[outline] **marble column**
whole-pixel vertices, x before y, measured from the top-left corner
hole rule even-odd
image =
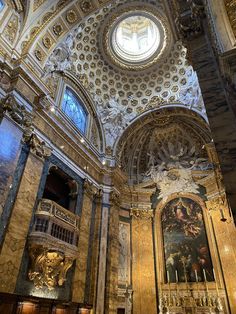
[[[46,147],[44,142],[41,142],[34,134],[29,142],[30,150],[26,163],[24,171],[17,195],[12,210],[10,219],[0,254],[0,292],[14,293],[15,288],[23,254],[27,238],[30,223],[33,213],[33,209],[36,199],[44,162],[44,158],[50,156],[51,150]]]
[[[109,227],[110,205],[110,190],[106,191],[106,189],[103,193],[101,209],[101,221],[100,232],[99,255],[98,270],[97,287],[96,300],[95,309],[95,313],[98,314],[104,314],[104,309],[106,283],[107,258],[108,240]]]
[[[72,291],[72,302],[83,303],[85,302],[85,291],[86,277],[87,263],[87,259],[90,258],[89,245],[90,229],[91,219],[93,200],[95,194],[97,190],[88,180],[85,180],[84,185],[84,190],[82,211],[80,221],[80,229],[78,247],[78,257],[76,261],[75,273],[73,282]]]
[[[95,197],[95,202],[94,206],[95,206],[93,217],[94,221],[93,230],[91,233],[90,246],[91,244],[91,254],[90,269],[91,270],[87,270],[87,275],[89,271],[89,278],[87,278],[88,294],[88,298],[87,303],[94,305],[96,304],[96,297],[97,283],[98,271],[99,249],[100,230],[101,222],[101,215],[102,199],[102,195],[101,190],[99,190]]]
[[[110,195],[110,202],[111,206],[110,211],[109,227],[108,236],[107,266],[106,277],[106,282],[105,305],[105,309],[104,313],[111,314],[117,314],[118,288],[118,272],[119,250],[119,216],[120,200],[120,196],[116,192],[112,191]]]

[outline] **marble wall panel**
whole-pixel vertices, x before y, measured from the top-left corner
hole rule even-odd
[[[31,154],[30,152],[26,163],[24,172],[12,212],[11,218],[8,227],[3,244],[0,256],[0,292],[14,293],[15,288],[18,275],[25,246],[29,227],[32,216],[32,211],[35,202],[43,166],[43,161]]]
[[[108,234],[109,232],[108,243],[107,264],[106,275],[105,308],[105,312],[103,313],[110,314],[117,314],[118,288],[118,275],[119,243],[119,207],[117,204],[113,204],[110,209],[109,225],[109,229]]]
[[[88,195],[85,191],[83,201],[83,207],[81,215],[80,226],[80,230],[78,248],[78,258],[76,261],[75,273],[73,282],[72,297],[72,302],[84,303],[85,293],[86,276],[88,252],[89,247],[90,229],[92,209],[93,200],[91,195]]]
[[[21,147],[21,142],[22,132],[15,124],[4,117],[0,125],[0,216],[1,216],[7,197],[10,188],[12,187],[14,174],[17,164],[20,153]]]
[[[100,239],[99,260],[98,273],[97,292],[96,305],[96,309],[95,313],[98,314],[104,314],[104,308],[105,286],[105,277],[106,271],[107,243],[108,230],[109,212],[109,207],[103,205],[102,208],[101,228]]]

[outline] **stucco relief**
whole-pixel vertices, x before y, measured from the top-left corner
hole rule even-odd
[[[130,278],[130,226],[128,223],[124,223],[120,222],[119,227],[119,259],[118,276],[118,280],[119,284],[129,284]]]
[[[187,81],[187,85],[182,88],[179,93],[177,97],[177,101],[179,101],[185,105],[190,109],[193,109],[200,112],[206,117],[206,112],[201,92],[196,72],[193,70],[192,66],[189,66],[186,71]]]
[[[107,146],[111,146],[112,147],[115,141],[121,134],[130,121],[134,116],[134,114],[127,112],[127,108],[120,104],[118,96],[111,97],[106,103],[103,102],[101,98],[97,97],[97,95],[94,95],[95,102],[105,131],[106,137],[106,142]]]
[[[156,184],[159,190],[158,198],[162,198],[165,200],[170,194],[184,192],[198,194],[199,192],[199,186],[193,181],[192,170],[205,170],[212,169],[212,165],[208,162],[207,158],[200,157],[199,152],[195,146],[192,146],[190,142],[186,144],[178,142],[173,143],[169,141],[166,145],[162,145],[161,149],[157,150],[155,149],[155,145],[151,140],[152,145],[149,153],[148,168],[144,176],[144,180],[152,179]]]

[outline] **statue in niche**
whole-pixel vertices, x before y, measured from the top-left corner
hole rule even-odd
[[[204,281],[203,269],[205,270],[206,276],[208,281],[213,281],[214,278],[212,270],[212,266],[203,218],[202,210],[199,204],[191,199],[185,197],[173,199],[164,206],[161,220],[162,224],[164,241],[165,259],[166,270],[169,274],[170,282],[176,282],[176,269],[178,273],[179,282],[196,282],[196,275],[198,281]]]

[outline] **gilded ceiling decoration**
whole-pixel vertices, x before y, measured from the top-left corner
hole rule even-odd
[[[102,52],[101,45],[107,44],[102,41],[106,33],[106,25],[118,7],[121,12],[121,18],[123,13],[123,8],[129,8],[125,5],[131,1],[116,1],[93,14],[77,26],[57,47],[52,53],[45,64],[45,74],[44,79],[47,84],[50,79],[52,82],[52,73],[57,77],[56,73],[61,72],[68,72],[76,77],[82,83],[93,100],[98,114],[101,120],[105,132],[106,142],[106,147],[112,148],[117,140],[128,125],[139,115],[146,111],[156,108],[172,105],[182,106],[193,110],[197,112],[205,118],[205,110],[196,74],[186,60],[186,50],[180,42],[177,42],[173,45],[170,37],[168,45],[171,45],[171,52],[161,61],[156,60],[148,69],[143,71],[134,73],[125,71],[123,68],[113,64],[107,55]],[[149,12],[150,11],[151,3],[147,6]],[[159,11],[153,11],[156,17]],[[145,12],[144,4],[142,3],[143,12]],[[157,7],[163,10],[161,5]]]

